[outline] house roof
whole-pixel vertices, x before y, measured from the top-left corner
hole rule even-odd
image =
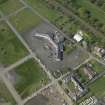
[[[76,33],[73,38],[78,42],[79,42],[84,38],[82,37],[83,35],[82,31],[80,31]]]

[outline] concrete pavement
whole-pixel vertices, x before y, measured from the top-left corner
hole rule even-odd
[[[59,78],[58,79],[54,79],[54,78],[51,74],[46,68],[45,65],[42,64],[40,60],[41,59],[38,59],[34,53],[32,51],[28,45],[25,41],[17,31],[8,20],[8,16],[9,17],[21,11],[26,8],[28,8],[43,19],[45,21],[52,25],[47,19],[42,16],[35,10],[25,2],[23,0],[19,0],[24,4],[24,7],[21,8],[14,13],[10,14],[11,15],[4,17],[6,16],[2,16],[2,17],[0,20],[1,21],[2,19],[3,18],[12,30],[23,44],[28,50],[30,54],[31,55],[29,55],[22,59],[17,62],[9,67],[5,69],[3,73],[0,73],[2,75],[0,75],[3,79],[3,80],[5,83],[7,87],[15,99],[18,104],[18,105],[22,105],[30,99],[35,96],[43,90],[48,87],[55,83],[57,84],[57,86],[62,93],[63,91],[64,97],[69,101],[67,102],[72,103],[70,98],[68,98],[66,94],[65,94],[63,89],[59,86],[58,81],[59,80],[60,80],[68,74],[70,73],[68,71],[68,73],[63,75]],[[49,77],[52,81],[52,82],[42,88],[36,92],[26,99],[25,100],[21,100],[20,96],[18,94],[14,88],[11,84],[9,80],[7,80],[6,76],[5,78],[5,73],[11,70],[19,65],[23,63],[29,59],[32,58],[32,57],[39,62],[40,65],[48,75]],[[104,63],[97,59],[93,57],[95,59],[102,64],[104,64],[105,66],[105,63]],[[91,58],[87,59],[84,63],[83,61],[83,64],[89,61],[90,59]],[[82,64],[77,67],[74,69],[78,69]],[[55,27],[54,24],[53,26]],[[60,32],[62,32],[61,30]]]
[[[22,64],[32,58],[32,55],[27,55],[27,56],[21,59],[15,63],[6,68],[4,68],[3,72],[4,74],[10,71],[11,70],[12,70],[18,66]]]
[[[8,89],[15,100],[18,105],[23,105],[22,99],[21,98],[13,86],[10,82],[5,76],[3,73],[0,73],[0,77],[4,80],[3,81]]]

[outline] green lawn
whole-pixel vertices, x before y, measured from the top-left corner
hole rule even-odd
[[[89,90],[87,94],[79,99],[77,102],[79,103],[77,104],[75,105],[80,105],[78,104],[82,102],[86,99],[87,99],[92,96],[96,96],[97,98],[101,98],[105,97],[105,76],[102,77],[98,79],[93,83],[88,86]]]
[[[92,68],[95,72],[100,73],[101,73],[105,71],[105,66],[101,64],[95,60],[90,60],[92,61],[87,62],[92,65]],[[89,80],[88,77],[88,75],[87,77],[83,70],[84,65],[80,67],[76,72],[80,77],[81,82],[87,82]]]
[[[23,6],[19,1],[20,0],[8,0],[4,3],[0,4],[0,10],[6,15],[7,15],[14,12],[19,9]]]
[[[68,55],[76,49],[76,45],[68,44],[66,44],[65,47],[65,53],[68,54]]]
[[[97,98],[101,98],[105,97],[105,76],[104,76],[100,78],[95,81],[95,82],[88,86],[89,90],[89,91],[85,96],[81,97],[78,101],[78,103],[80,103],[91,96],[96,96]],[[78,104],[77,103],[77,105],[78,105]]]
[[[27,31],[29,29],[36,26],[41,23],[42,20],[36,15],[31,11],[28,9],[24,9],[24,10],[15,15],[11,17],[10,16],[10,20],[12,23],[16,28],[19,32]]]
[[[80,78],[80,81],[83,83],[88,81],[89,80],[87,75],[84,73],[83,68],[84,67],[81,67],[76,71]]]
[[[79,103],[83,102],[84,100],[92,96],[96,96],[98,98],[104,98],[105,96],[105,76],[101,77],[101,78],[96,80],[94,83],[90,84],[88,88],[89,88],[89,92],[84,96],[79,99],[78,102]],[[78,105],[78,104],[77,103],[77,105]]]
[[[18,39],[16,36],[5,22],[1,21],[3,22],[0,22],[0,64],[6,65],[10,65],[10,64],[14,63],[28,54],[27,50],[26,49]]]
[[[97,73],[101,73],[101,72],[105,71],[105,66],[94,60],[92,60],[88,63],[92,64],[92,66],[93,70],[97,72]]]
[[[68,81],[67,85],[70,90],[74,92],[75,91],[75,87],[73,82],[71,81],[72,80]]]
[[[46,3],[42,0],[24,0],[26,1],[35,9],[40,13],[51,21],[54,21],[58,16],[59,18],[60,13],[56,11],[53,9],[47,7]]]
[[[36,61],[33,59],[31,59],[29,60],[15,69],[15,71],[17,75],[20,79],[16,81],[16,83],[15,87],[17,91],[18,91],[22,98],[24,98],[28,96],[37,90],[42,87],[42,86],[47,84],[49,80],[47,75],[46,74]]]
[[[1,79],[0,82],[0,100],[3,100],[3,102],[8,102],[12,104],[10,105],[15,105],[16,104],[13,98],[10,93],[7,89],[5,85],[2,81]]]
[[[97,80],[89,86],[90,91],[97,97],[102,98],[100,97],[105,97],[105,76],[101,77],[101,78]]]

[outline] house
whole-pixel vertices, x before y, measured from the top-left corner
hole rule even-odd
[[[76,77],[72,76],[71,75],[71,80],[74,84],[75,88],[74,86],[75,90],[75,91],[69,93],[69,97],[70,95],[71,97],[74,101],[76,101],[81,97],[87,92],[87,89],[83,87],[83,86]]]
[[[105,49],[103,48],[98,47],[94,47],[94,52],[97,56],[101,57],[105,57]]]
[[[79,42],[83,40],[83,32],[82,31],[78,31],[74,36],[73,39],[77,42]]]
[[[94,72],[92,68],[93,67],[88,66],[90,65],[88,64],[86,65],[85,65],[84,69],[83,69],[85,74],[87,75],[89,79],[92,79],[96,74],[95,70]]]

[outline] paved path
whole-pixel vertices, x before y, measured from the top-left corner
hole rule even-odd
[[[97,80],[98,79],[105,75],[105,71],[99,74],[95,77],[88,83],[84,86],[87,86],[91,84]]]
[[[66,95],[63,89],[59,86],[58,81],[62,79],[64,77],[70,73],[70,72],[67,73],[63,75],[59,78],[58,79],[54,79],[54,78],[51,74],[41,62],[32,51],[28,45],[25,41],[17,31],[14,27],[9,21],[8,18],[13,15],[14,15],[19,12],[26,8],[30,9],[30,10],[41,18],[46,22],[53,26],[54,27],[58,30],[64,35],[64,33],[58,29],[53,25],[45,18],[41,15],[34,9],[32,7],[22,0],[19,1],[24,4],[24,6],[18,10],[13,13],[9,14],[11,15],[5,16],[0,12],[0,13],[2,16],[2,18],[1,17],[0,22],[2,19],[5,20],[6,22],[12,30],[16,35],[18,38],[23,44],[27,49],[28,50],[30,54],[17,62],[4,70],[4,72],[0,72],[0,76],[4,79],[3,80],[5,83],[7,87],[15,99],[18,104],[18,105],[22,105],[33,97],[35,96],[46,88],[54,84],[57,84],[58,89],[62,92],[64,96],[70,104],[71,103],[72,103],[71,99]],[[23,63],[29,59],[32,58],[32,57],[39,62],[39,63],[44,70],[48,75],[51,80],[51,84],[50,82],[49,84],[45,86],[40,89],[24,100],[22,100],[12,85],[9,80],[7,80],[6,76],[5,78],[5,73],[11,70],[19,65]],[[105,63],[104,63],[99,60],[95,58],[93,59],[95,59],[102,64],[104,64],[105,66]],[[87,59],[86,62],[85,60],[83,64],[89,61],[92,58]],[[73,69],[77,69],[82,65],[81,63],[78,67],[77,67]],[[100,78],[98,77],[104,74],[100,74],[97,78]],[[72,14],[72,15],[76,16],[73,14]],[[81,21],[83,21],[82,19]],[[77,16],[76,17],[77,19]]]
[[[37,59],[37,61],[39,64],[47,74],[51,80],[54,80],[54,78],[51,74],[41,62],[40,59],[37,58],[35,54],[35,52],[34,54],[28,45],[25,41],[17,31],[14,27],[9,21],[8,18],[3,15],[1,11],[0,13],[2,16],[2,18],[4,18],[6,22],[12,30],[14,32],[18,38],[23,44],[27,49],[28,50],[30,54],[29,59],[31,57],[33,57],[36,61]],[[8,71],[12,69],[10,68],[13,68],[15,65],[15,67],[21,63],[22,62],[23,62],[29,58],[27,57],[26,58],[21,61],[20,61],[8,68],[6,68],[8,69],[4,71]],[[18,95],[17,98],[17,100],[16,97],[14,97],[16,100],[19,104],[20,105],[22,105],[22,102],[18,99]],[[11,87],[13,86],[9,87],[10,85],[9,86],[9,81],[8,81],[4,82],[6,83],[9,89],[13,88]],[[16,96],[15,90],[14,92],[15,89],[13,91],[11,90],[10,93],[12,91],[14,93],[13,95],[13,97],[15,93]],[[2,78],[4,78],[4,81],[7,79],[3,76]]]
[[[74,41],[72,40],[67,36],[58,28],[54,25],[47,19],[43,16],[36,10],[29,5],[23,0],[20,0],[20,2],[24,4],[26,8],[27,7],[29,9],[38,16],[44,21],[48,23],[50,25],[56,29],[63,35],[67,38],[68,38],[68,41],[69,39],[72,43]]]
[[[27,61],[29,61],[27,60],[32,58],[32,55],[29,55],[21,59],[15,63],[6,68],[4,68],[3,72],[4,74],[10,71],[10,70],[14,70],[13,69]]]
[[[9,14],[10,15],[5,15],[5,18],[8,18],[12,16],[17,14],[18,13],[22,11],[26,8],[28,8],[24,6],[14,12]],[[3,15],[1,11],[0,15],[1,13],[2,17],[0,18],[0,22],[1,21],[5,20]]]
[[[69,105],[73,105],[73,101],[71,99],[65,92],[61,86],[57,83],[56,82],[56,86],[59,91],[62,95]]]
[[[22,100],[13,86],[10,82],[5,76],[4,74],[0,72],[0,77],[2,77],[3,81],[8,89],[15,100],[18,105],[23,105],[23,104]]]
[[[73,70],[76,70],[84,64],[85,64],[92,59],[91,55],[89,58],[84,61],[84,62],[77,66],[78,67],[73,68]]]
[[[21,36],[14,27],[15,26],[11,26],[13,25],[8,21],[8,17],[3,17],[8,25],[9,25],[12,30],[16,35],[19,39],[24,45],[28,50],[32,56],[36,59],[37,59],[37,60],[41,66],[42,67],[43,67],[45,71],[48,75],[52,81],[51,83],[44,87],[39,90],[33,94],[29,97],[27,98],[22,102],[17,98],[19,97],[16,98],[15,96],[15,98],[19,104],[22,104],[26,102],[33,97],[39,93],[41,92],[39,91],[41,91],[53,84],[56,83],[58,84],[58,80],[62,79],[64,77],[68,74],[70,73],[68,73],[63,75],[59,78],[58,79],[54,79],[54,77],[47,71],[46,67],[42,64],[40,60],[38,59],[37,58],[30,48]],[[43,17],[36,11],[30,6],[25,3],[24,1],[20,0],[25,6],[26,7],[27,7],[32,11],[39,16],[45,21],[52,25],[48,20]],[[26,60],[28,57],[24,58],[23,60],[21,60],[17,63],[6,69],[5,71],[8,71],[15,67]],[[69,102],[71,102],[71,99],[69,97],[67,98],[67,95],[66,98],[69,99]],[[62,91],[64,94],[63,88]],[[53,27],[55,27],[54,24]]]
[[[0,73],[0,77],[4,80],[3,81],[8,89],[15,100],[18,105],[23,105],[21,97],[19,95],[13,86],[7,78],[6,78],[5,74],[6,73],[1,71]],[[1,16],[2,14],[2,18],[4,18],[7,22],[7,17],[6,19],[1,11],[0,12]],[[8,67],[7,69],[9,69]]]
[[[30,96],[24,100],[23,101],[24,104],[31,99],[36,96],[38,95],[36,94],[38,94],[42,91],[54,84],[57,84],[60,79],[61,81],[61,79],[71,73],[69,72],[67,72],[67,73],[63,75],[57,79],[55,79],[47,85],[43,87],[34,93]]]

